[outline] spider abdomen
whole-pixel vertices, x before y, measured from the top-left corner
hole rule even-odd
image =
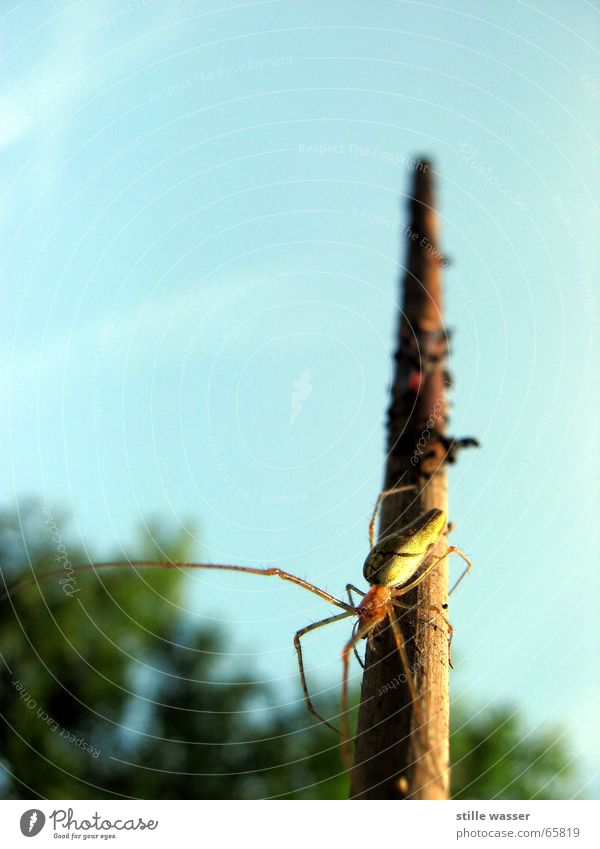
[[[413,576],[442,535],[447,527],[447,517],[445,511],[435,508],[426,512],[405,527],[382,538],[371,550],[364,563],[363,572],[365,579],[372,585],[380,585],[388,587],[402,586]]]

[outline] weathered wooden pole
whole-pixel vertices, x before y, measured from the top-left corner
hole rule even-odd
[[[421,706],[412,704],[405,673],[389,624],[381,630],[367,650],[351,784],[352,798],[446,799],[449,793],[449,656],[448,633],[445,623],[431,608],[445,609],[448,599],[448,563],[444,559],[434,571],[403,600],[415,606],[412,611],[399,611],[398,616]],[[388,447],[385,488],[413,484],[416,490],[389,497],[382,503],[380,537],[402,526],[430,508],[447,509],[447,485],[445,462],[451,458],[453,443],[445,436],[447,417],[446,388],[448,381],[446,366],[448,338],[444,322],[442,295],[442,271],[446,262],[438,247],[438,223],[434,200],[432,167],[427,161],[420,161],[414,174],[414,182],[409,202],[408,250],[388,424]],[[445,536],[439,545],[442,552],[448,541]]]

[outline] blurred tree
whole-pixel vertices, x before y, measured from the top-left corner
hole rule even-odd
[[[219,675],[219,657],[224,655],[222,635],[196,628],[177,605],[189,588],[187,575],[159,570],[73,572],[73,567],[90,562],[90,553],[63,537],[66,521],[31,502],[17,513],[0,515],[0,559],[5,588],[13,586],[25,578],[58,570],[56,578],[24,586],[0,603],[0,758],[0,795],[6,798],[29,798],[33,795],[52,798],[242,798],[278,796],[343,798],[348,789],[339,761],[337,741],[330,731],[314,724],[301,703],[284,714],[269,712],[273,694],[244,670]],[[188,559],[188,534],[173,534],[156,524],[145,531],[130,559]]]
[[[567,799],[576,794],[576,769],[558,730],[528,729],[517,713],[507,706],[489,708],[484,712],[476,713],[462,704],[453,712],[451,742],[452,784],[452,799]]]
[[[90,562],[90,554],[63,536],[66,521],[30,502],[14,514],[0,514],[0,561],[5,589],[28,577],[58,571],[56,578],[24,586],[0,603],[0,795],[4,798],[232,798],[346,798],[349,784],[341,769],[337,738],[326,728],[311,721],[301,700],[291,709],[272,708],[276,695],[245,671],[221,668],[225,642],[221,634],[200,629],[186,617],[178,603],[189,591],[188,575],[156,570],[73,573],[73,567]],[[465,707],[458,710],[452,741],[454,798],[559,798],[571,795],[567,753],[551,734],[528,732],[508,710],[489,711],[470,721]],[[190,555],[188,534],[173,533],[156,524],[146,529],[130,558],[186,560]],[[321,708],[336,714],[336,696]]]

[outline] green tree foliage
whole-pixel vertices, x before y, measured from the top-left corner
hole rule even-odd
[[[340,763],[338,741],[330,730],[312,722],[301,701],[292,708],[274,708],[275,694],[245,669],[223,669],[224,637],[211,629],[209,633],[187,620],[179,603],[190,591],[186,573],[161,570],[74,572],[73,567],[90,562],[90,554],[65,536],[66,521],[31,504],[13,514],[0,515],[0,554],[4,586],[12,587],[31,577],[56,572],[50,580],[26,584],[0,601],[0,793],[3,798],[265,798],[345,798],[348,784]],[[452,738],[454,794],[456,798],[550,798],[569,794],[566,752],[553,737],[537,732],[529,735],[511,712],[487,712],[472,721],[463,707]],[[142,536],[130,559],[187,559],[187,538],[154,526]]]
[[[283,713],[272,709],[273,694],[245,670],[219,670],[224,644],[221,634],[198,629],[185,620],[178,603],[189,589],[186,573],[163,570],[119,570],[77,573],[72,568],[90,562],[90,554],[63,537],[66,522],[32,504],[13,515],[0,516],[0,552],[3,579],[7,587],[53,571],[53,579],[26,584],[0,602],[0,761],[0,795],[6,798],[164,798],[343,797],[347,791],[334,734],[313,722],[301,703]],[[156,526],[144,535],[130,559],[185,560],[189,555],[185,537],[170,534]]]
[[[454,713],[451,741],[452,797],[458,799],[570,799],[575,793],[575,766],[567,751],[564,740],[557,730],[528,729],[516,712],[504,706],[490,708],[472,717],[468,706],[462,705]]]

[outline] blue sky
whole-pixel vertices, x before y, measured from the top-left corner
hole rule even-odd
[[[2,183],[1,227],[5,329],[1,342],[3,496],[9,505],[31,495],[74,516],[70,529],[100,554],[128,547],[140,522],[158,516],[193,533],[196,554],[214,562],[282,565],[333,592],[361,579],[368,519],[383,478],[385,413],[404,244],[400,240],[414,156],[425,153],[435,161],[443,250],[454,262],[446,277],[448,325],[454,329],[451,433],[480,437],[482,450],[466,452],[449,474],[455,541],[474,559],[475,569],[452,604],[457,660],[452,692],[482,706],[507,701],[520,706],[534,724],[562,723],[582,758],[583,781],[593,781],[588,720],[597,709],[598,475],[597,374],[597,145],[594,139],[600,93],[597,8],[586,2],[319,2],[199,3],[99,2],[3,4]],[[321,601],[281,583],[208,573],[195,576],[189,607],[200,623],[227,623],[235,629],[230,653],[248,655],[286,701],[300,698],[290,637],[297,628],[328,613]],[[344,624],[312,638],[307,654],[316,689],[337,688]]]

